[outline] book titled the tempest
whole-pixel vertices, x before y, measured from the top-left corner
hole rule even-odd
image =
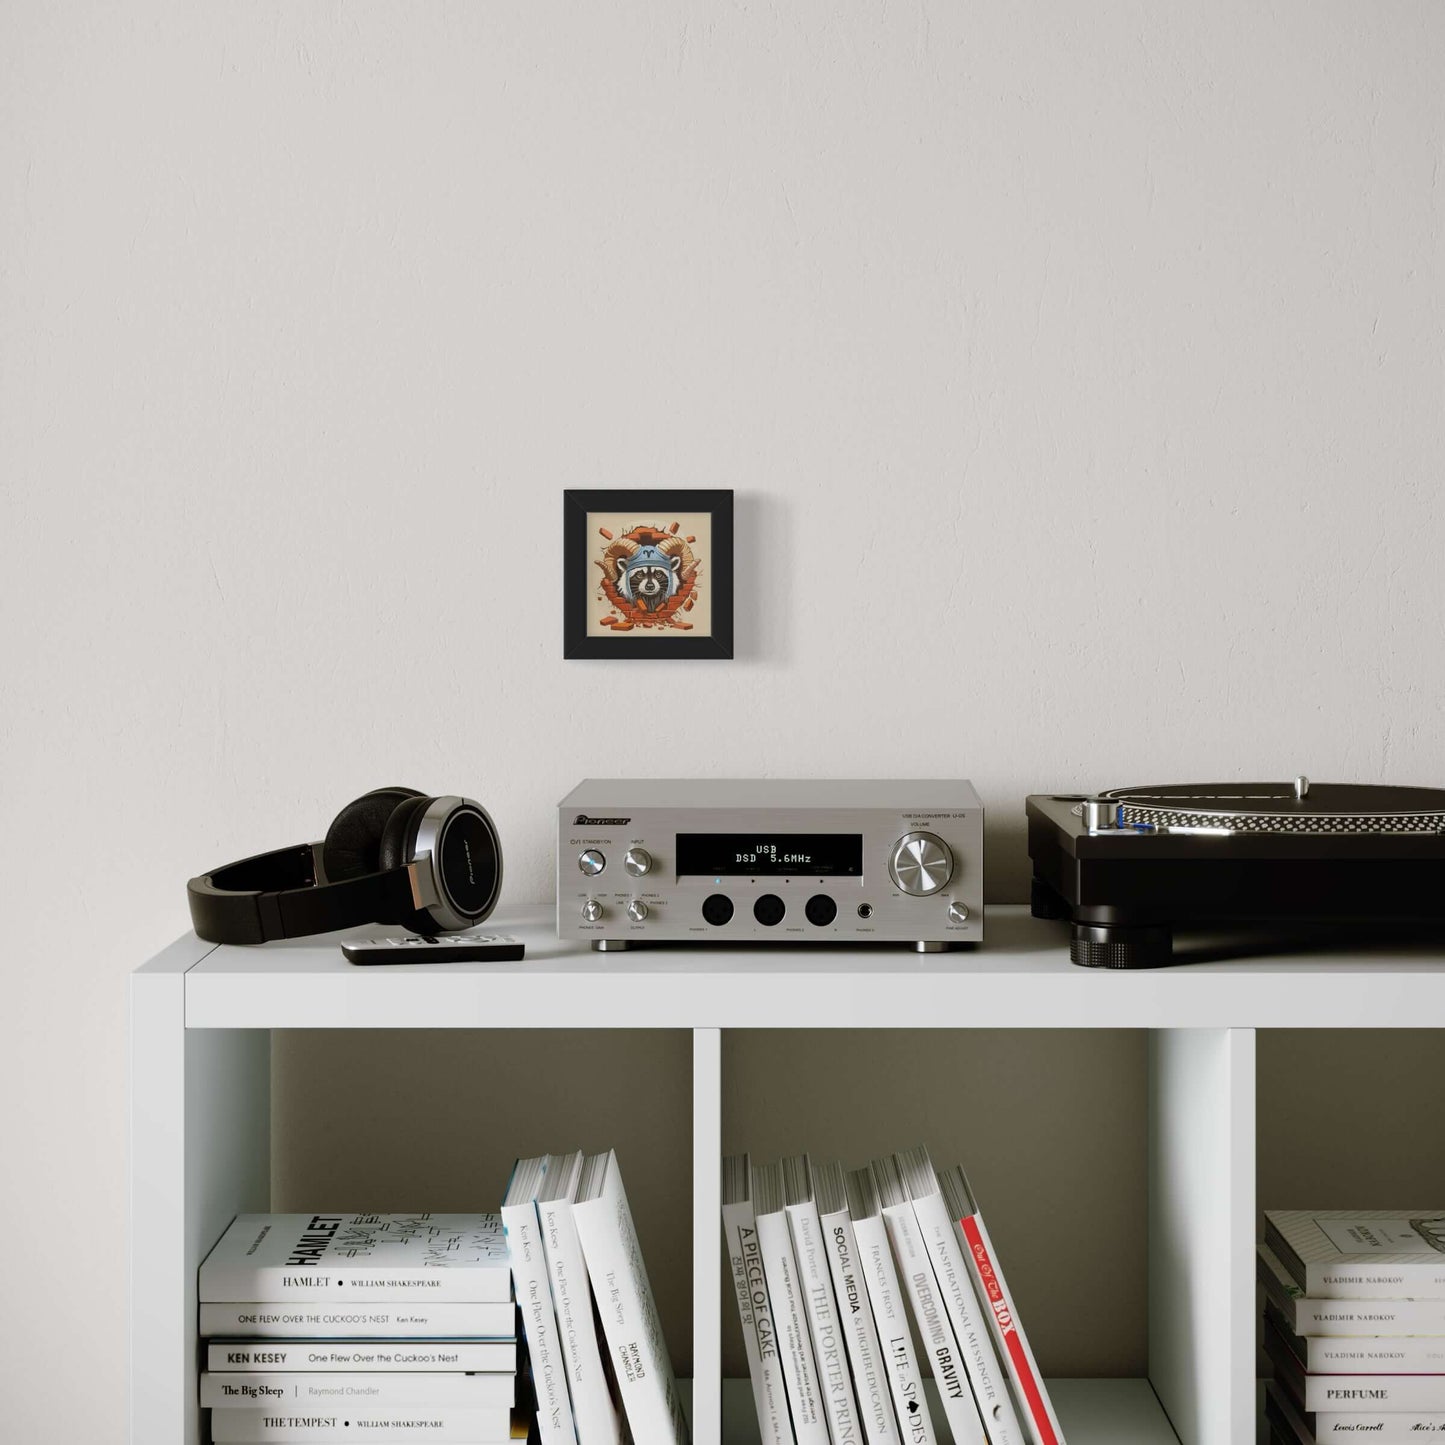
[[[245,1214],[237,1217],[203,1263],[198,1277],[201,1302],[264,1301],[277,1302],[408,1302],[503,1303],[511,1298],[508,1258],[500,1217],[495,1214]]]

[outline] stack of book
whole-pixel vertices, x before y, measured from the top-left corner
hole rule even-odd
[[[212,1412],[210,1437],[214,1442],[403,1441],[416,1439],[490,1445],[526,1437],[526,1421],[514,1411],[517,1367],[516,1318],[501,1219],[495,1214],[252,1214],[237,1217],[202,1265],[199,1278],[200,1333],[207,1340],[199,1401]]]
[[[1313,1445],[1317,1442],[1368,1439],[1381,1445],[1445,1436],[1445,1213],[1426,1211],[1267,1211],[1257,1270],[1265,1298],[1264,1345],[1274,1367],[1274,1379],[1266,1386],[1266,1413],[1274,1445]]]
[[[915,1148],[846,1173],[838,1162],[814,1164],[805,1154],[753,1168],[746,1153],[723,1160],[723,1222],[763,1445],[935,1445],[951,1437],[957,1445],[1063,1445],[1064,1439],[972,1192],[960,1167],[937,1172],[926,1149]],[[925,1372],[934,1376],[944,1434],[922,1385]]]
[[[501,1211],[535,1394],[537,1432],[542,1445],[623,1445],[629,1430],[635,1445],[687,1445],[690,1436],[615,1152],[585,1155],[577,1151],[516,1160]]]

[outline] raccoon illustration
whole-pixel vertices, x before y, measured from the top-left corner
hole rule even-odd
[[[656,546],[641,546],[626,560],[618,577],[617,590],[624,598],[646,611],[658,611],[679,589],[679,575],[683,559],[677,555],[668,556]]]

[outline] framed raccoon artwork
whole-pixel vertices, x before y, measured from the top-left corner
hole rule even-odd
[[[630,658],[731,658],[733,654],[733,494],[731,490],[569,490],[564,493],[564,657],[571,659]]]

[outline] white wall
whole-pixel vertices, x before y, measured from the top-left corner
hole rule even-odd
[[[1,877],[6,908],[3,1027],[5,1310],[0,1313],[0,1390],[16,1435],[118,1441],[122,1416],[123,986],[128,970],[186,925],[182,881],[198,868],[319,831],[339,803],[380,782],[477,793],[493,808],[507,843],[511,898],[548,894],[553,801],[585,773],[968,774],[991,806],[994,893],[1022,889],[1020,802],[1028,789],[1246,775],[1441,781],[1441,466],[1445,443],[1445,7],[1433,3],[969,4],[105,4],[12,0],[0,10]],[[739,491],[739,656],[732,664],[580,664],[560,660],[559,491],[584,484],[729,485]],[[77,1321],[106,1361],[76,1387]]]

